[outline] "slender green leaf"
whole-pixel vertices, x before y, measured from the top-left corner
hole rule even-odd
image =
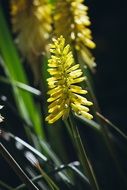
[[[42,129],[41,118],[40,114],[36,106],[30,93],[16,87],[13,83],[16,81],[20,83],[28,84],[28,83],[25,72],[23,68],[23,66],[18,56],[18,54],[14,45],[13,42],[12,38],[9,31],[7,27],[6,21],[5,21],[1,5],[0,6],[0,51],[1,53],[4,61],[4,65],[3,66],[7,75],[9,78],[13,87],[13,89],[17,106],[19,109],[22,116],[26,121],[29,124],[33,124],[34,129],[37,135],[43,139],[45,135]]]

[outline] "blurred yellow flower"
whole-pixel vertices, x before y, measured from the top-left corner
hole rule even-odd
[[[75,46],[75,48],[81,55],[86,64],[92,69],[95,67],[94,57],[92,55],[89,49],[90,48],[91,49],[95,48],[95,44],[92,40],[91,30],[87,27],[89,27],[91,23],[87,14],[88,8],[87,6],[83,5],[83,0],[58,0],[57,3],[54,13],[55,34],[55,36],[58,36],[63,35],[67,41],[71,44]]]
[[[44,51],[45,53],[46,46],[48,42],[46,41],[49,39],[51,30],[51,21],[52,23],[51,14],[51,8],[49,4],[48,4],[46,0],[30,0],[32,1],[24,0],[11,0],[11,9],[13,28],[14,32],[18,33],[17,40],[19,41],[17,42],[21,50],[24,54],[28,56],[32,52],[36,54],[42,53]]]
[[[49,44],[50,32],[51,34],[52,29],[51,25],[52,21],[51,14],[51,7],[48,2],[48,0],[30,0],[32,1],[26,0],[11,0],[11,6],[12,24],[14,33],[17,35],[16,41],[18,46],[22,53],[28,60],[31,65],[34,72],[35,72],[34,69],[36,69],[38,62],[37,64],[37,59],[39,56],[47,51],[47,44]]]
[[[47,100],[50,104],[48,107],[49,116],[45,118],[47,122],[51,124],[58,120],[60,118],[65,119],[69,116],[70,109],[79,114],[83,115],[85,118],[92,119],[93,117],[92,115],[88,113],[89,109],[90,108],[86,107],[92,105],[92,102],[89,101],[84,97],[79,94],[83,95],[87,93],[87,91],[82,89],[83,88],[79,86],[75,83],[79,83],[85,80],[85,77],[81,75],[83,74],[80,68],[79,69],[79,64],[74,64],[74,61],[72,53],[70,49],[70,45],[65,45],[65,40],[62,35],[61,37],[57,39],[53,39],[53,44],[50,45],[51,59],[49,59],[48,64],[49,67],[48,72],[50,73],[51,77],[47,79],[48,83],[49,90],[48,93],[50,96],[48,100]]]

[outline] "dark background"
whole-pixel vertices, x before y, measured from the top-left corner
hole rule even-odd
[[[120,1],[116,0],[87,0],[86,3],[89,7],[89,14],[91,18],[92,24],[91,28],[93,33],[94,40],[97,46],[95,50],[94,49],[94,54],[96,58],[97,67],[97,71],[95,77],[95,85],[96,93],[102,112],[106,116],[112,121],[119,126],[124,130],[127,131],[127,90],[127,50],[126,46],[127,42],[127,1],[125,0]]]
[[[103,114],[120,128],[127,134],[127,120],[126,116],[127,100],[127,87],[126,83],[127,79],[127,73],[126,75],[127,65],[126,57],[127,53],[126,51],[127,35],[127,1],[109,0],[86,0],[86,3],[89,7],[89,13],[90,19],[92,23],[91,27],[93,35],[94,40],[97,46],[93,53],[96,58],[97,68],[96,73],[93,77],[95,86],[95,91],[101,110]],[[106,172],[106,160],[107,159],[107,166],[110,161],[108,157],[106,158],[104,164],[98,161],[99,162],[95,164],[100,172],[98,176],[103,178],[101,186],[102,185],[104,190],[112,190],[116,189],[123,190],[126,189],[117,183],[118,176],[115,175],[115,171],[111,168],[111,171],[108,167]],[[11,175],[10,179],[10,183],[14,184],[13,183],[13,178],[18,181],[15,175],[5,161],[6,160],[0,159],[0,178],[5,179]],[[11,124],[15,127],[11,130],[16,134],[22,138],[25,134],[22,134],[22,129],[18,120],[14,120]],[[4,110],[4,114],[7,118],[10,117],[14,117],[13,113],[5,108]],[[4,6],[6,12],[7,20],[8,18],[7,12],[8,8],[8,2],[10,2],[6,0],[1,1]],[[121,154],[121,161],[123,157],[123,165],[127,167],[125,164],[124,155]],[[3,86],[1,86],[1,92],[7,93]],[[103,168],[105,163],[105,168],[101,177],[101,166]],[[96,155],[94,151],[95,160],[99,158],[99,155]],[[94,142],[92,138],[92,143],[98,143],[97,140]],[[11,94],[7,94],[9,95],[11,100]],[[106,174],[110,176],[102,176]],[[86,138],[91,138],[91,135]],[[2,173],[1,170],[6,170]],[[95,145],[95,151],[97,146]],[[94,150],[93,144],[92,145]]]

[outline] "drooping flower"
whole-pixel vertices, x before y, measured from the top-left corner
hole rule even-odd
[[[94,117],[89,113],[88,114],[89,110],[88,106],[92,105],[92,102],[88,101],[83,95],[87,93],[87,91],[82,89],[78,84],[86,79],[85,78],[85,77],[81,75],[83,74],[80,68],[79,64],[74,64],[74,61],[72,53],[70,47],[70,45],[65,45],[65,40],[62,35],[61,37],[57,39],[53,39],[53,44],[50,45],[51,59],[49,59],[48,64],[49,67],[48,72],[50,73],[51,77],[47,79],[49,88],[48,95],[51,95],[50,96],[47,101],[51,104],[48,107],[49,116],[46,117],[46,121],[51,124],[58,120],[60,118],[65,119],[68,117],[70,110],[73,110],[75,113],[80,114],[86,118],[91,119]]]
[[[2,122],[4,118],[1,116],[1,113],[0,115],[0,124]],[[0,105],[0,109],[2,109],[4,107]]]
[[[47,50],[47,46],[49,43],[50,34],[52,30],[51,23],[52,23],[51,12],[51,7],[48,2],[48,0],[30,0],[32,1],[26,0],[11,0],[11,8],[12,22],[13,30],[17,35],[16,41],[22,54],[26,57],[33,68],[34,69],[36,69],[37,65],[38,58],[41,54],[46,52]]]
[[[89,49],[91,49],[95,48],[95,44],[92,40],[91,30],[87,27],[89,27],[91,23],[87,14],[88,8],[87,6],[83,5],[83,0],[58,0],[56,6],[54,13],[55,34],[55,36],[58,36],[63,35],[67,41],[71,44],[75,46],[75,48],[81,55],[87,65],[92,69],[96,66],[95,65],[94,58]]]

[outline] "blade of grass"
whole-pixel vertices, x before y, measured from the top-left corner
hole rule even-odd
[[[41,92],[37,89],[28,85],[21,82],[15,81],[13,81],[13,85],[14,85],[19,88],[32,94],[37,96],[41,96]],[[6,84],[10,84],[11,86],[11,81],[8,79],[4,77],[0,76],[0,82],[2,82]]]
[[[89,186],[90,186],[89,180],[87,178],[75,165],[76,165],[77,165],[77,161],[76,164],[74,163],[76,162],[71,162],[73,163],[70,163],[66,165],[62,165],[54,170],[48,173],[49,174],[53,175],[62,171],[66,169],[70,169],[71,170],[85,183]],[[37,182],[43,178],[43,177],[44,176],[40,175],[35,177],[31,180],[34,182]],[[27,186],[25,184],[22,184],[17,187],[14,189],[17,190],[23,189]]]
[[[31,151],[36,155],[42,159],[43,161],[47,162],[48,160],[45,156],[33,147],[18,137],[14,136],[13,137],[14,139],[21,144]]]
[[[62,164],[61,160],[60,160],[53,150],[52,151],[51,147],[47,142],[40,140],[40,143],[47,154],[50,158],[55,164],[55,166],[60,167]],[[62,173],[64,172],[62,172],[57,173],[59,174],[59,175],[66,184],[72,184],[73,186],[73,183],[70,177],[67,172]]]
[[[45,163],[52,166],[53,167],[54,167],[53,163],[48,160],[48,158],[36,149],[20,138],[12,134],[13,133],[5,132],[4,130],[0,129],[1,138],[2,136],[6,141],[6,137],[8,139],[13,138],[14,140],[22,145],[30,151],[35,155],[42,159]],[[55,164],[56,167],[60,167],[58,166],[62,165],[62,163],[57,156],[49,146],[48,144],[40,139],[40,144],[47,155]],[[58,174],[66,184],[72,184],[73,186],[73,183],[71,181],[70,176],[68,176],[66,172],[62,173],[63,172],[59,172],[59,174]]]
[[[45,138],[45,135],[42,128],[41,118],[38,109],[35,109],[36,106],[35,105],[32,97],[31,94],[20,89],[18,89],[14,84],[13,86],[13,81],[16,81],[21,82],[26,84],[28,83],[27,80],[26,75],[23,68],[22,64],[18,56],[18,54],[15,47],[13,43],[13,41],[7,26],[6,22],[4,18],[3,11],[1,5],[0,6],[0,25],[1,23],[0,32],[0,51],[2,55],[4,61],[4,65],[3,66],[7,75],[9,78],[12,84],[13,90],[15,97],[16,102],[22,116],[27,122],[27,123],[31,124],[31,122],[32,122],[34,129],[37,135],[43,139]]]
[[[89,120],[80,115],[78,115],[75,113],[73,113],[73,116],[77,119],[79,120],[86,125],[98,132],[101,132],[101,128],[100,124],[99,124],[96,122],[92,120]]]
[[[35,185],[29,178],[21,168],[17,162],[15,160],[10,154],[7,150],[2,144],[1,142],[0,144],[0,152],[5,159],[8,163],[13,169],[19,177],[27,186],[29,190],[39,190]]]
[[[101,132],[101,128],[100,124],[99,124],[96,122],[92,120],[89,120],[79,115],[75,114],[73,114],[75,118],[76,118],[86,125],[95,130],[96,131]],[[97,114],[105,123],[109,125],[122,137],[126,140],[127,140],[127,135],[125,134],[115,125],[101,114],[97,112]]]
[[[43,154],[29,144],[20,138],[12,134],[13,133],[5,132],[5,131],[1,129],[0,132],[2,137],[6,139],[7,138],[13,138],[14,140],[22,145],[30,151],[40,158],[45,162],[49,161],[48,160]]]
[[[52,190],[60,190],[60,189],[54,182],[47,174],[41,167],[38,163],[38,168],[40,172],[44,178],[45,179]]]

